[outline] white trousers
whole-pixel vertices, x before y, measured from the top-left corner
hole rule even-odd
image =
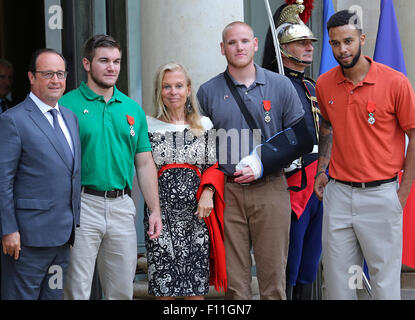
[[[137,259],[137,245],[135,223],[136,210],[132,199],[127,195],[114,199],[107,199],[98,196],[82,193],[81,200],[80,228],[76,228],[74,245],[71,249],[69,266],[64,288],[64,299],[76,299],[86,300],[90,298],[93,275],[96,261],[101,285],[105,299],[115,299],[120,300],[133,299],[133,288]]]
[[[374,299],[400,299],[400,282],[402,247],[402,208],[397,195],[398,182],[387,183],[375,188],[354,188],[331,180],[325,188],[323,200],[324,211],[322,237],[323,251],[323,272],[327,295],[327,299],[340,299],[344,300],[357,299],[356,289],[362,284],[361,273],[364,258],[367,262]]]

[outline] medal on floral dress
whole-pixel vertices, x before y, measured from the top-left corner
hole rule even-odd
[[[270,114],[269,112],[271,108],[271,101],[269,100],[263,100],[263,107],[265,111],[264,115],[264,119],[266,123],[269,123],[271,120]]]
[[[130,126],[130,134],[133,138],[135,136],[135,132],[133,126],[134,122],[135,122],[134,118],[128,115],[127,114],[127,119],[128,123]]]
[[[376,109],[376,105],[375,102],[371,101],[369,101],[367,105],[368,118],[368,122],[371,126],[372,125],[376,122],[375,116],[374,118],[374,113]]]

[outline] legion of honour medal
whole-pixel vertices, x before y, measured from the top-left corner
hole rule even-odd
[[[371,101],[369,101],[367,105],[368,118],[368,122],[371,126],[372,125],[376,122],[375,116],[374,118],[374,113],[376,109],[376,105],[375,102]]]
[[[266,123],[269,123],[271,120],[270,112],[269,112],[271,108],[271,101],[269,100],[263,100],[263,107],[265,111],[264,115],[264,119]]]
[[[128,123],[130,126],[130,134],[133,138],[135,136],[135,132],[133,126],[135,121],[134,118],[128,115],[127,114],[127,119]]]

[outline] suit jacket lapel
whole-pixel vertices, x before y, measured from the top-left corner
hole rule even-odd
[[[30,97],[27,97],[25,101],[26,109],[29,113],[30,117],[33,121],[46,136],[66,165],[71,172],[72,168],[66,159],[63,147],[57,138],[53,128],[50,124],[46,118]]]

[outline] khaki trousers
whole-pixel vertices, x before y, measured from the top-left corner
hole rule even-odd
[[[286,299],[285,290],[286,277],[285,273],[288,251],[291,207],[285,176],[270,176],[259,182],[249,185],[243,185],[227,182],[225,186],[225,201],[224,224],[226,259],[226,263],[228,282],[228,287],[225,298],[245,300],[251,299],[251,270],[252,264],[250,250],[253,249],[261,299]]]
[[[71,249],[69,266],[64,288],[64,298],[68,300],[86,300],[90,298],[93,275],[96,261],[100,281],[105,299],[128,300],[133,298],[133,282],[135,274],[137,259],[137,247],[135,223],[136,210],[132,199],[127,195],[114,199],[110,199],[88,194],[82,192],[81,199],[81,214],[80,227],[76,229],[74,245]]]

